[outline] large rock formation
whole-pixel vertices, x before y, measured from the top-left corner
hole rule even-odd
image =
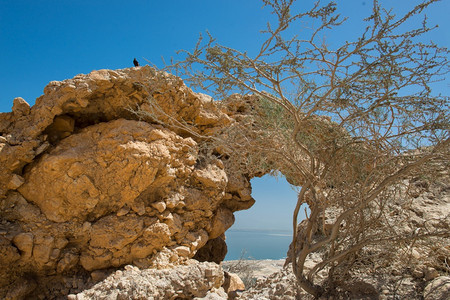
[[[228,168],[225,159],[202,150],[201,143],[216,132],[236,122],[231,109],[221,108],[207,96],[194,93],[178,78],[146,67],[118,70],[100,70],[59,82],[51,82],[31,108],[22,98],[14,99],[12,112],[0,114],[0,213],[2,218],[0,236],[1,261],[4,266],[0,272],[0,297],[20,298],[34,290],[33,294],[49,295],[47,291],[61,285],[61,295],[77,291],[76,281],[102,269],[109,270],[128,264],[144,267],[160,267],[170,264],[178,264],[194,256],[207,242],[211,241],[199,256],[212,261],[223,259],[223,234],[234,222],[233,212],[253,206],[248,174],[236,172]]]
[[[146,66],[120,70],[101,70],[60,82],[51,82],[31,108],[22,98],[14,99],[12,112],[0,114],[0,263],[0,298],[15,299],[61,298],[70,294],[69,299],[110,298],[118,299],[147,297],[175,299],[223,299],[237,291],[224,290],[224,273],[217,264],[227,254],[224,233],[234,222],[233,212],[252,207],[250,179],[268,172],[274,159],[266,156],[267,149],[249,149],[253,141],[266,139],[252,120],[258,113],[255,97],[234,95],[222,101],[214,101],[206,95],[194,93],[179,78]],[[377,280],[363,277],[373,271],[371,265],[360,266],[355,277],[361,279],[345,290],[357,298],[359,291],[396,296],[397,290],[382,290],[386,274],[391,273],[390,282],[402,282],[402,294],[411,298],[425,282],[431,282],[422,296],[428,299],[448,294],[447,278],[437,277],[448,272],[449,246],[437,243],[427,249],[416,242],[406,266],[377,264]],[[448,162],[442,184],[418,180],[407,193],[416,192],[414,205],[408,205],[408,197],[393,205],[391,218],[406,218],[406,230],[414,229],[426,219],[428,228],[449,230]],[[240,299],[292,299],[296,291],[293,275],[287,269],[257,284],[255,289],[242,293]],[[230,160],[227,142],[214,143],[223,136],[231,137],[235,155]],[[301,185],[302,178],[290,175],[289,170],[280,170],[294,185]],[[310,258],[305,267],[312,267],[320,261]],[[321,126],[331,127],[331,122],[320,118]],[[317,229],[315,239],[327,234]],[[266,145],[277,147],[271,140]]]

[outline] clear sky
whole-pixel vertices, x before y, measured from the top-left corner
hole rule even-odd
[[[161,57],[176,57],[176,50],[193,48],[199,35],[208,29],[222,44],[250,52],[255,51],[262,37],[259,32],[271,18],[269,9],[263,9],[261,0],[145,0],[69,0],[0,0],[0,112],[10,111],[13,99],[20,96],[32,105],[41,94],[48,81],[71,78],[80,73],[88,73],[96,69],[115,69],[131,67],[134,56],[144,65],[144,58],[161,67]],[[278,182],[274,179],[255,180],[254,188],[257,204],[247,213],[239,213],[235,228],[248,228],[260,221],[261,225],[269,228],[290,229],[292,208],[295,204],[295,194],[285,182]],[[338,6],[343,14],[357,21],[344,26],[340,30],[329,36],[330,41],[339,36],[352,34],[362,30],[363,26],[359,21],[369,14],[371,0],[342,0]],[[445,0],[431,7],[427,14],[431,24],[439,24],[440,28],[428,36],[443,46],[450,47],[450,17],[450,1]],[[387,7],[394,6],[397,11],[404,11],[419,1],[413,0],[384,0]],[[301,5],[310,6],[316,0],[300,0]],[[273,220],[267,218],[270,214],[278,216]]]

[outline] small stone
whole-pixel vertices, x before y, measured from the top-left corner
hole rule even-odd
[[[30,106],[23,98],[19,97],[18,97],[13,100],[13,104],[12,111],[15,117],[18,117],[28,115],[30,112]]]
[[[77,295],[73,294],[69,294],[67,297],[68,300],[77,300]]]
[[[241,291],[245,290],[245,285],[241,279],[237,274],[232,273],[224,272],[225,278],[224,284],[223,285],[225,292],[230,293],[230,292]]]
[[[39,155],[49,148],[50,144],[49,142],[45,142],[39,146],[35,151],[35,154],[36,156]]]
[[[22,258],[27,258],[31,257],[33,246],[33,238],[34,238],[32,233],[20,233],[13,238],[13,242],[17,248],[21,251],[21,254]]]
[[[175,253],[174,253],[170,256],[169,260],[170,262],[174,262],[178,260],[179,256]]]
[[[120,279],[123,275],[123,271],[119,270],[115,272],[114,277],[116,279]]]
[[[123,268],[127,271],[138,271],[140,270],[136,267],[132,265],[127,265]]]
[[[36,236],[34,243],[33,251],[32,255],[35,261],[41,265],[43,265],[49,261],[50,257],[51,254],[54,247],[54,237],[48,235],[46,236]]]
[[[118,216],[122,216],[128,214],[130,210],[130,207],[127,205],[126,205],[121,208],[119,210],[116,214]]]
[[[152,207],[153,207],[159,211],[161,214],[166,208],[166,203],[162,202],[164,201],[160,201],[158,202],[152,203]]]
[[[426,269],[424,273],[425,275],[425,280],[428,281],[432,280],[440,276],[437,270],[431,267],[430,267]]]
[[[135,212],[140,216],[144,215],[146,211],[145,208],[145,206],[143,202],[137,201],[132,204],[131,209]]]
[[[412,249],[411,252],[412,257],[413,257],[418,260],[422,257],[421,256],[417,250],[416,249]]]
[[[15,190],[21,186],[25,182],[24,178],[16,174],[13,174],[8,184],[8,188],[12,190]]]
[[[76,300],[85,300],[89,299],[82,294],[82,293],[78,294],[77,293]]]
[[[189,247],[185,246],[179,246],[174,249],[177,253],[179,256],[184,257],[188,257],[190,253],[191,252]]]
[[[178,204],[180,202],[178,197],[173,197],[166,200],[167,203],[166,206],[171,209],[175,208]]]
[[[164,218],[162,219],[169,221],[169,222],[173,222],[174,217],[173,217],[172,213],[168,212],[164,213],[162,217]]]

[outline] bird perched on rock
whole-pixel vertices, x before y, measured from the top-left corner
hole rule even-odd
[[[133,61],[135,67],[139,66],[139,63],[136,59],[135,57]]]

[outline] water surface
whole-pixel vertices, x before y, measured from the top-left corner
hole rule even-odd
[[[290,231],[276,230],[249,230],[231,229],[225,232],[228,249],[228,253],[224,260],[236,260],[242,257],[248,259],[255,259],[259,260],[264,259],[280,259],[285,258],[292,236]]]

